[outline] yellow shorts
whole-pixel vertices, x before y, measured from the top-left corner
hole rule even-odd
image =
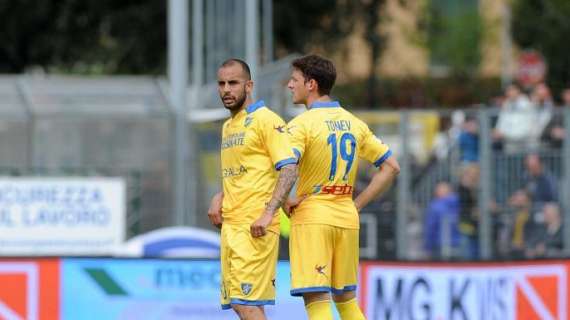
[[[308,292],[329,292],[336,294],[356,290],[359,254],[359,229],[349,229],[321,224],[306,224],[304,225],[292,225],[289,244],[290,248],[291,276],[291,295],[298,296]]]
[[[250,225],[237,225],[223,224],[221,234],[221,301],[222,309],[231,309],[231,304],[250,305],[275,305],[275,284],[276,266],[278,254],[279,235],[273,232],[268,232],[265,236],[258,238],[252,238],[250,231]]]

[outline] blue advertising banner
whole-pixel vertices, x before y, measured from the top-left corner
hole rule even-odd
[[[210,320],[225,319],[237,319],[235,314],[232,310],[222,311],[219,303],[220,283],[220,271],[219,262],[215,260],[206,260],[110,259],[95,259],[71,258],[62,260],[61,319],[138,319],[206,319]],[[277,289],[276,306],[266,306],[267,316],[271,319],[306,319],[302,298],[290,297],[290,270],[288,262],[279,262],[276,281]]]

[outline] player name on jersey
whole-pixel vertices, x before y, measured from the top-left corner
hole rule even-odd
[[[333,132],[338,131],[350,131],[351,129],[351,124],[349,120],[325,120],[325,122],[329,130],[329,131]]]

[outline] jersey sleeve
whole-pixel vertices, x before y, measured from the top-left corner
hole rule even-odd
[[[298,162],[293,152],[290,141],[285,122],[277,115],[270,111],[266,116],[263,117],[261,125],[264,143],[276,170],[280,170],[284,166],[288,164],[294,164]]]
[[[361,144],[360,154],[362,158],[372,163],[377,167],[380,167],[381,164],[392,155],[392,152],[387,145],[374,135],[370,129],[366,125],[363,140]]]
[[[305,151],[307,138],[306,133],[306,129],[301,120],[300,122],[298,117],[289,122],[287,129],[290,138],[293,151],[297,160],[300,160]]]

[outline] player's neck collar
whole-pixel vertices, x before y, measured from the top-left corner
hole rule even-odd
[[[247,106],[246,109],[247,114],[249,114],[265,106],[265,104],[263,100],[258,100],[258,101],[254,103]]]
[[[324,108],[331,108],[340,107],[340,103],[337,101],[315,101],[317,102],[313,102],[310,106],[309,109]]]

